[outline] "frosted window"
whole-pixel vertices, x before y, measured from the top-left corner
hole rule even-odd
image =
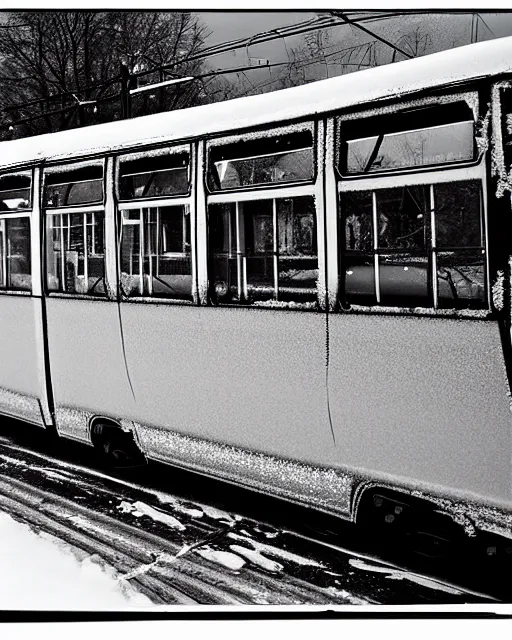
[[[473,121],[443,125],[429,129],[394,133],[347,141],[347,163],[346,174],[369,173],[411,167],[460,162],[472,160],[474,151],[473,134]]]
[[[70,214],[46,214],[46,245],[47,287],[50,292],[72,293],[85,295],[102,296],[106,295],[105,279],[104,216],[103,212],[83,213],[78,212]]]
[[[71,169],[48,173],[45,177],[44,204],[47,207],[62,207],[76,205],[85,205],[101,203],[103,200],[103,167],[99,165],[92,165],[79,168]]]
[[[340,205],[344,231],[344,251],[342,262],[345,301],[356,304],[414,307],[432,307],[436,296],[434,282],[436,281],[438,307],[479,308],[485,306],[485,257],[482,212],[480,198],[480,183],[476,181],[463,181],[430,186],[403,187],[341,194]],[[430,223],[433,211],[435,232]]]
[[[151,156],[127,160],[120,159],[119,182],[119,196],[121,200],[127,200],[188,194],[189,188],[189,153],[174,153],[158,156]]]
[[[30,241],[30,219],[26,218],[10,218],[0,220],[0,289],[31,291],[31,264]]]
[[[208,185],[211,191],[233,189],[275,183],[287,183],[313,180],[314,174],[313,141],[311,132],[298,133],[257,140],[249,140],[212,148],[210,152],[210,166],[208,176]]]
[[[192,270],[190,228],[190,214],[188,206],[167,206],[147,208],[123,212],[121,244],[121,284],[122,294],[126,297],[159,297],[188,300],[192,298]]]
[[[208,213],[209,245],[210,295],[216,303],[252,302],[270,300],[306,302],[315,300],[318,269],[316,226],[314,203],[311,197],[293,198],[210,205]]]
[[[31,179],[30,175],[4,175],[0,177],[0,211],[7,211],[25,209],[31,208]]]

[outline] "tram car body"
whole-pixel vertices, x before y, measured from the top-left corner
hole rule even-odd
[[[467,526],[512,537],[511,291],[510,122],[511,115],[512,38],[503,38],[268,94],[0,144],[0,412],[57,432],[59,436],[105,448],[127,437],[149,458],[214,476],[356,521],[365,495],[386,491],[397,499],[422,498]]]

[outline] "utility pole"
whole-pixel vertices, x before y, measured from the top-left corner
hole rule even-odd
[[[121,114],[121,119],[127,119],[131,118],[131,104],[130,89],[132,88],[133,82],[135,79],[130,72],[128,65],[122,61],[120,63],[120,69],[121,85],[120,92]]]

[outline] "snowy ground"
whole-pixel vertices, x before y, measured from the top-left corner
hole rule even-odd
[[[127,582],[117,580],[113,572],[86,554],[82,554],[65,543],[48,535],[35,533],[27,525],[17,522],[5,513],[0,513],[0,565],[3,577],[0,581],[0,610],[72,610],[107,610],[151,606],[151,601],[145,596],[137,592]]]
[[[488,603],[496,600],[458,585],[376,558],[358,543],[356,530],[343,529],[343,540],[316,542],[310,530],[290,531],[287,524],[302,521],[303,512],[272,521],[274,505],[264,497],[250,496],[251,508],[244,509],[248,494],[226,492],[225,486],[211,481],[202,484],[195,476],[165,467],[148,469],[141,486],[135,476],[129,480],[111,476],[88,465],[84,452],[65,449],[65,460],[25,447],[2,436],[0,448],[0,610],[86,610],[107,611],[133,609],[143,615],[169,605],[301,605],[342,605],[447,604]],[[10,518],[6,513],[33,525],[34,530]]]

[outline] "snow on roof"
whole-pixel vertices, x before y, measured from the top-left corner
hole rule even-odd
[[[426,56],[374,68],[279,91],[132,119],[0,143],[0,163],[6,167],[39,160],[57,160],[123,149],[140,145],[191,138],[293,120],[377,101],[395,96],[399,97],[438,86],[500,75],[512,71],[512,36],[455,48]]]

